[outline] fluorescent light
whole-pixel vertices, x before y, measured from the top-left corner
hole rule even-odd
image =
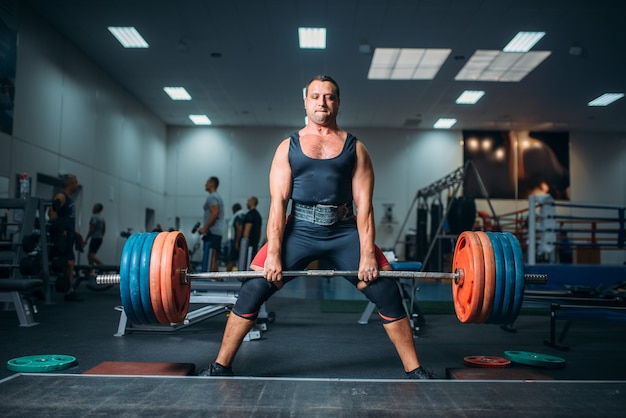
[[[456,100],[456,104],[474,104],[486,93],[483,91],[465,90]]]
[[[528,74],[532,71],[550,55],[551,51],[532,51],[523,53],[509,52],[504,52],[496,50],[476,50],[472,56],[454,78],[458,81],[483,81],[506,82],[519,82]]]
[[[299,38],[299,44],[300,48],[305,49],[326,49],[326,28],[317,28],[301,27],[298,28]]]
[[[197,125],[211,125],[212,123],[210,119],[205,115],[189,115],[189,117],[194,124]]]
[[[189,94],[184,87],[164,87],[164,91],[169,95],[172,100],[191,100],[192,98]]]
[[[593,100],[588,103],[588,106],[606,106],[623,97],[624,97],[624,93],[606,93],[602,95]]]
[[[115,27],[109,26],[108,29],[125,48],[148,48],[149,46],[147,42],[143,38],[134,27]]]
[[[525,32],[521,31],[503,48],[503,52],[528,52],[545,34],[545,32]]]
[[[399,48],[376,48],[373,55],[368,74],[368,79],[418,80],[430,80],[434,78],[452,50],[450,49]]]
[[[457,121],[457,119],[451,118],[439,118],[433,126],[433,128],[438,129],[448,129],[452,127]]]

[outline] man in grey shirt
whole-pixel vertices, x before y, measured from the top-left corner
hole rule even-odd
[[[208,179],[205,185],[205,189],[209,194],[203,206],[204,213],[203,220],[203,225],[197,230],[203,237],[204,244],[203,249],[202,272],[218,270],[217,255],[220,250],[224,225],[224,220],[223,201],[217,190],[219,186],[219,179],[214,176]],[[209,255],[212,249],[212,257],[209,271]]]

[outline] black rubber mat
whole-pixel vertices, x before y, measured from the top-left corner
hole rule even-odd
[[[262,417],[388,417],[455,417],[570,417],[579,416],[622,417],[626,406],[626,381],[441,381],[304,379],[262,378],[157,377],[43,374],[21,374],[0,381],[0,417],[39,416],[69,417],[104,416],[148,416],[187,417],[201,416]]]

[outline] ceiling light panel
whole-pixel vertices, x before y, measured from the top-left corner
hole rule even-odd
[[[470,90],[466,90],[456,99],[455,103],[458,104],[474,104],[480,100],[485,93],[484,91]]]
[[[606,93],[589,102],[588,105],[593,107],[598,106],[606,106],[618,100],[623,97],[624,97],[624,93]]]
[[[456,124],[457,120],[458,119],[452,118],[439,118],[433,126],[433,128],[438,129],[449,129]]]
[[[299,45],[301,49],[326,49],[326,28],[319,28],[301,27],[298,29],[299,37]]]
[[[503,49],[504,52],[528,52],[545,34],[545,32],[524,32],[522,31],[517,34]]]
[[[452,50],[448,49],[399,48],[376,48],[374,52],[368,73],[368,79],[416,80],[430,80],[434,78]]]
[[[454,78],[458,81],[481,81],[504,82],[519,82],[547,58],[552,53],[549,51],[532,51],[524,53],[505,52],[493,50],[477,50]]]
[[[196,125],[211,125],[212,123],[210,119],[205,115],[189,115],[189,119]]]
[[[189,94],[184,87],[164,87],[164,90],[169,96],[172,100],[191,100],[192,98]]]
[[[108,29],[119,42],[126,48],[148,48],[149,45],[134,27],[117,27],[109,26]]]

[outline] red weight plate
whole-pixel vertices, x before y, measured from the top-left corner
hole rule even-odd
[[[487,234],[481,231],[477,231],[476,233],[481,243],[483,253],[484,271],[484,286],[483,299],[481,311],[475,322],[478,323],[484,323],[488,320],[493,308],[495,293],[495,279],[496,270],[495,265],[494,252],[491,241]]]
[[[154,314],[159,323],[165,324],[169,324],[170,322],[165,312],[161,295],[161,266],[163,246],[167,232],[163,232],[158,234],[154,241],[150,258],[150,289],[151,303]]]
[[[165,312],[169,320],[173,323],[181,323],[185,319],[188,308],[190,296],[190,286],[181,279],[181,270],[189,267],[189,259],[187,245],[183,235],[179,232],[170,232],[167,236],[163,247],[161,269],[161,292],[162,300]]]
[[[459,235],[455,248],[453,260],[453,272],[459,272],[460,276],[458,281],[452,280],[454,305],[457,317],[462,323],[474,322],[481,312],[484,290],[484,260],[481,242],[474,232],[466,231]]]
[[[507,367],[511,365],[511,361],[505,358],[492,356],[468,356],[464,358],[464,364],[471,367],[492,368],[503,368]]]
[[[181,322],[183,321],[187,314],[189,306],[191,287],[189,282],[185,280],[185,276],[190,267],[189,253],[187,243],[183,234],[177,231],[175,239],[172,272],[172,287],[174,299],[176,303],[177,312]]]

